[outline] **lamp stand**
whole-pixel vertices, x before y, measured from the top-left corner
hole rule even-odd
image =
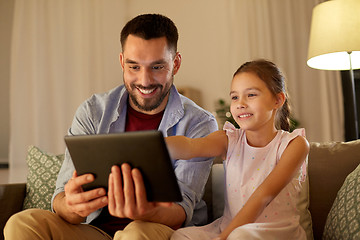
[[[349,135],[347,140],[355,140],[359,138],[358,123],[357,107],[356,102],[356,96],[354,74],[352,66],[351,55],[352,52],[348,52],[349,58],[350,67],[349,71],[350,75],[350,84],[351,88],[349,92],[350,95],[349,98],[348,106],[350,111],[349,112],[349,119],[350,117],[349,126]]]

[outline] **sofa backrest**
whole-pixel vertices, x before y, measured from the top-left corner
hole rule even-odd
[[[309,184],[309,192],[310,202],[309,209],[311,214],[312,220],[314,239],[321,239],[328,214],[336,197],[337,193],[343,184],[345,179],[360,163],[360,140],[355,141],[343,142],[317,143],[313,142],[310,149],[308,166]]]

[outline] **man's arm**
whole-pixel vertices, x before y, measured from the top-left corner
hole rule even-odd
[[[65,150],[65,158],[58,176],[56,187],[52,200],[52,210],[68,221],[75,224],[84,221],[88,224],[100,214],[100,208],[101,208],[107,205],[104,203],[99,203],[101,197],[104,197],[106,193],[94,194],[90,191],[85,193],[82,192],[81,185],[88,182],[80,179],[84,176],[79,176],[80,182],[73,185],[74,181],[72,176],[75,169],[68,150]],[[98,94],[94,95],[81,104],[78,108],[72,122],[71,127],[68,132],[68,135],[78,135],[91,134],[108,133],[113,120],[118,114],[117,110],[119,106],[112,103],[114,98],[118,99],[122,96],[120,92],[125,91],[125,87],[118,87],[110,92],[99,95]],[[89,201],[89,199],[94,201],[90,201],[90,204],[85,204],[85,201]],[[125,115],[121,118],[125,121]],[[78,178],[75,176],[75,183]],[[84,216],[87,216],[85,220]],[[102,114],[106,112],[107,114]]]
[[[182,226],[194,225],[192,224],[200,225],[206,223],[206,206],[202,199],[205,185],[207,181],[211,169],[213,158],[193,158],[189,160],[174,160],[174,168],[183,197],[183,201],[177,203],[185,209],[186,218]],[[176,132],[168,135],[182,135],[192,139],[197,138],[202,138],[216,131],[218,128],[216,120],[210,115],[205,114],[198,118],[191,116],[186,117],[191,123],[181,124],[176,128]]]

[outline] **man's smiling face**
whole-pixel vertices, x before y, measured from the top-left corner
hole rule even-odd
[[[147,40],[141,38],[133,35],[129,35],[126,41],[123,51],[120,55],[120,62],[123,69],[123,80],[126,88],[129,94],[129,101],[131,106],[137,111],[149,114],[155,114],[164,110],[166,106],[169,95],[169,92],[173,83],[174,76],[177,72],[180,66],[181,60],[180,54],[175,52],[168,48],[167,41],[165,37],[158,38]]]

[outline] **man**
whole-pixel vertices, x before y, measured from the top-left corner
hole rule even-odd
[[[9,239],[41,239],[116,239],[169,239],[174,229],[184,226],[205,224],[206,218],[206,206],[201,199],[203,191],[212,163],[212,159],[174,160],[174,168],[184,200],[177,203],[159,203],[147,201],[144,184],[140,172],[126,164],[120,167],[114,166],[109,177],[109,190],[107,194],[103,188],[83,192],[81,186],[94,180],[93,176],[89,174],[77,176],[68,151],[65,152],[65,159],[59,174],[52,203],[54,213],[40,210],[28,210],[13,216],[8,222],[5,228],[5,237]],[[154,129],[162,130],[164,136],[183,135],[190,137],[202,137],[218,129],[214,117],[177,92],[173,84],[174,76],[181,66],[181,55],[177,51],[178,32],[173,22],[165,16],[154,14],[139,15],[127,23],[121,33],[122,51],[119,56],[122,69],[124,84],[106,93],[93,95],[79,107],[75,115],[69,134],[73,135],[88,134],[97,134]]]

